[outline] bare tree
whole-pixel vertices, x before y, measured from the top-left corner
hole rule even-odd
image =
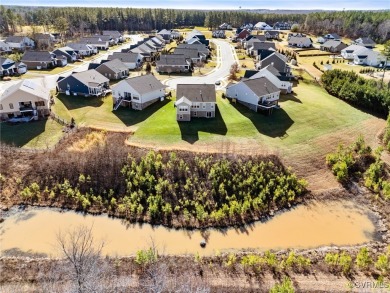
[[[64,257],[70,264],[72,269],[71,269],[70,273],[72,277],[71,279],[76,281],[76,290],[78,293],[93,292],[92,288],[96,287],[105,271],[102,265],[101,252],[104,246],[104,242],[96,242],[92,233],[93,226],[89,227],[83,226],[79,226],[73,229],[70,229],[65,232],[60,231],[57,235],[57,241],[60,249]]]
[[[198,69],[198,72],[201,73],[201,69],[205,66],[205,63],[201,60],[200,60],[195,63],[195,67],[199,68]]]
[[[233,63],[230,69],[229,81],[230,80],[237,80],[237,74],[239,71],[239,67],[237,63]]]

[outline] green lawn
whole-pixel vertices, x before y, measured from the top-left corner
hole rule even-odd
[[[263,114],[254,112],[239,104],[231,104],[229,100],[218,97],[218,112],[215,119],[193,118],[191,122],[177,122],[175,116],[175,109],[172,102],[168,103],[142,123],[134,135],[130,139],[135,142],[158,142],[158,144],[174,144],[184,142],[194,143],[199,142],[230,140],[236,141],[245,138],[253,139],[271,146],[280,147],[288,147],[292,145],[309,143],[312,139],[350,126],[372,117],[327,94],[323,89],[309,82],[301,82],[294,90],[294,94],[282,96],[280,101],[281,109],[275,110],[270,117]]]
[[[128,108],[120,107],[115,111],[113,111],[113,105],[112,96],[109,95],[104,98],[60,95],[55,98],[55,103],[52,108],[54,113],[64,119],[69,121],[73,117],[77,125],[82,126],[87,126],[112,130],[120,130],[122,131],[129,130],[133,131],[137,129],[138,125],[161,107],[165,103],[157,103],[142,111],[133,110]]]
[[[62,67],[56,67],[52,69],[32,70],[28,70],[28,73],[32,74],[36,73],[41,74],[59,74],[65,71],[70,70],[75,66],[71,65],[67,64],[69,65]]]
[[[62,132],[63,126],[51,119],[44,119],[46,120],[34,121],[28,123],[24,123],[16,124],[12,125],[4,122],[0,124],[0,138],[1,142],[19,147],[30,148],[42,149],[54,146],[60,139],[63,134]]]

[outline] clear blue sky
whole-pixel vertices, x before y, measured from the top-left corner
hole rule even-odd
[[[197,0],[193,1],[183,0],[142,0],[135,1],[113,0],[84,0],[82,1],[76,0],[0,0],[2,5],[46,6],[77,6],[110,7],[134,7],[157,8],[199,9],[237,9],[241,6],[244,9],[286,9],[290,10],[307,9],[341,10],[345,8],[347,10],[367,10],[390,9],[390,0],[279,0],[273,1],[239,0],[225,0],[221,1],[211,0]]]

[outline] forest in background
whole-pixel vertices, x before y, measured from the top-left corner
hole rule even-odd
[[[238,27],[245,23],[255,23],[262,21],[272,24],[276,22],[288,22],[300,24],[301,30],[308,33],[321,34],[333,32],[346,37],[353,38],[368,36],[380,43],[390,39],[390,11],[349,11],[327,12],[315,12],[307,14],[295,13],[284,14],[258,13],[254,11],[244,11],[234,10],[220,11],[135,8],[98,8],[76,7],[39,7],[35,8],[27,7],[15,7],[7,8],[0,5],[0,34],[12,34],[17,31],[18,27],[25,25],[39,25],[45,28],[52,28],[58,32],[65,32],[71,36],[86,33],[97,33],[103,30],[114,30],[134,32],[188,27],[203,26],[214,29],[224,22],[229,23],[234,27]]]

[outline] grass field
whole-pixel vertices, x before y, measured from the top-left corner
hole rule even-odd
[[[69,65],[62,67],[56,67],[52,69],[33,70],[28,70],[28,72],[26,73],[35,74],[59,74],[65,71],[71,70],[71,69],[75,66],[67,64]]]
[[[51,119],[45,119],[47,120],[34,121],[27,123],[16,124],[12,125],[5,123],[0,123],[0,138],[1,142],[19,147],[28,148],[43,149],[54,146],[60,139],[62,135],[62,126],[53,120]]]
[[[323,89],[308,82],[302,82],[299,86],[294,88],[295,94],[281,96],[281,110],[274,110],[273,114],[269,116],[254,112],[239,104],[230,104],[229,100],[218,97],[218,112],[215,119],[193,118],[192,122],[178,123],[175,118],[175,109],[172,101],[168,103],[141,124],[131,140],[139,142],[143,141],[156,142],[160,144],[167,144],[187,142],[192,143],[206,141],[211,141],[231,139],[236,140],[244,137],[254,139],[276,147],[286,147],[296,144],[307,143],[314,138],[353,125],[371,117],[370,116],[327,94]]]
[[[52,108],[54,113],[64,119],[69,121],[73,117],[77,125],[82,126],[86,126],[111,130],[116,131],[135,131],[140,123],[149,117],[153,113],[158,110],[163,103],[157,103],[142,111],[138,111],[122,107],[115,111],[112,111],[113,107],[113,103],[111,95],[102,98],[94,97],[88,97],[59,95],[59,96],[55,98],[55,103]]]

